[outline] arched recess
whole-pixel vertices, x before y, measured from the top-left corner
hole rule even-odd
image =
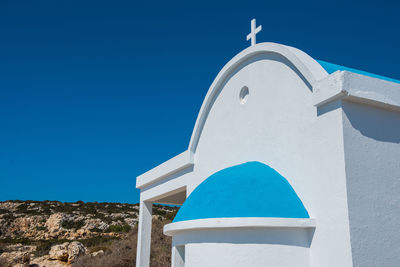
[[[204,125],[210,110],[215,100],[224,84],[238,68],[242,67],[246,62],[250,63],[253,58],[259,57],[265,54],[274,54],[284,59],[287,65],[295,71],[308,86],[311,91],[316,81],[324,78],[329,75],[322,66],[314,59],[302,51],[293,47],[283,45],[274,43],[260,43],[244,50],[229,61],[222,69],[214,80],[209,89],[199,112],[190,141],[188,150],[194,154]]]

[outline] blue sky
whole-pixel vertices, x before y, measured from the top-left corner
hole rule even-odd
[[[229,59],[249,45],[245,38],[250,28],[250,21],[254,16],[264,29],[257,37],[259,42],[271,41],[294,46],[306,52],[315,58],[399,79],[400,73],[399,1],[158,1],[16,1],[1,0],[0,8],[0,200],[21,199],[73,201],[110,201],[138,203],[138,192],[135,188],[135,177],[186,149],[202,100],[217,73]]]

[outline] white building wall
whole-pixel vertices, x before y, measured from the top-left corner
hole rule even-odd
[[[289,66],[285,60],[275,54],[264,54],[242,65],[223,86],[211,109],[201,134],[195,156],[195,165],[192,179],[188,183],[187,191],[189,195],[194,188],[210,175],[224,168],[252,160],[260,161],[274,168],[288,180],[298,194],[312,218],[319,218],[311,249],[311,266],[352,266],[348,220],[343,143],[342,116],[341,109],[336,107],[327,107],[318,114],[312,103],[312,91],[298,74]],[[239,93],[243,86],[249,87],[249,95],[246,104],[239,104]]]
[[[398,227],[400,202],[397,194],[400,188],[400,152],[399,85],[348,72],[337,72],[328,76],[325,70],[311,58],[296,49],[266,42],[250,47],[233,58],[221,71],[211,86],[201,110],[187,151],[139,177],[138,184],[141,189],[141,201],[170,200],[172,194],[181,201],[183,192],[189,195],[205,178],[222,169],[249,161],[260,161],[274,168],[287,179],[299,196],[312,218],[316,218],[317,225],[312,235],[312,242],[307,246],[266,244],[250,240],[246,243],[224,242],[220,240],[196,242],[182,239],[174,236],[175,245],[181,246],[178,241],[186,242],[185,263],[193,261],[193,266],[210,266],[210,260],[216,260],[216,265],[234,266],[234,261],[240,261],[240,251],[254,251],[253,258],[265,259],[264,264],[283,266],[300,266],[291,262],[275,264],[274,254],[291,252],[298,257],[307,253],[310,267],[329,266],[396,266],[399,260],[400,250],[396,243],[400,238]],[[240,101],[240,91],[245,85],[250,91],[245,101]],[[233,258],[231,262],[225,257],[216,257],[225,253]],[[365,103],[379,105],[380,109],[369,106]],[[143,241],[138,243],[146,247],[147,237]],[[247,266],[256,266],[260,262],[252,262]],[[397,113],[382,108],[397,109]],[[345,101],[359,101],[362,105]],[[137,250],[144,254],[149,254],[144,250]]]
[[[234,229],[206,230],[182,233],[174,237],[173,244],[185,244],[185,267],[198,267],[211,266],[228,267],[235,266],[239,267],[284,266],[310,267],[310,253],[309,249],[312,233],[307,229],[254,229]]]
[[[277,245],[259,244],[241,244],[207,243],[203,243],[199,244],[190,244],[186,246],[186,258],[185,267],[224,266],[229,267],[233,266],[238,267],[245,267],[286,266],[309,267],[309,250],[303,247]]]
[[[400,222],[400,113],[371,106],[347,102],[343,102],[344,143],[345,151],[348,199],[351,240],[354,266],[398,266],[400,261],[400,233],[399,228]]]

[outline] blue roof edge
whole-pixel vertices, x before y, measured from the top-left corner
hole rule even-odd
[[[339,65],[320,60],[316,61],[330,74],[331,74],[337,71],[347,71],[367,76],[384,80],[400,84],[400,80],[398,80],[380,75],[375,74],[368,72],[352,68]]]

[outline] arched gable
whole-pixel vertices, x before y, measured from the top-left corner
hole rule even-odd
[[[188,150],[193,153],[195,153],[199,139],[209,112],[225,82],[239,69],[245,64],[257,59],[257,57],[262,57],[263,55],[272,54],[283,59],[288,66],[296,72],[312,91],[315,82],[329,75],[328,74],[325,69],[323,69],[319,63],[302,51],[295,48],[274,43],[260,43],[244,50],[228,62],[219,73],[211,85],[205,98],[202,105],[193,130]]]

